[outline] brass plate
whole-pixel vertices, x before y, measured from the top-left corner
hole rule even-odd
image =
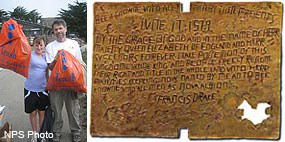
[[[92,77],[91,132],[91,136],[121,136],[178,137],[178,131],[182,128],[189,128],[189,139],[236,138],[278,139],[280,134],[280,72],[282,3],[274,2],[242,3],[211,3],[195,2],[190,4],[190,13],[181,13],[181,3],[94,3],[94,36]],[[263,109],[263,113],[270,116],[258,123],[254,123],[246,114],[249,110],[254,114],[261,109],[261,102],[271,106]],[[252,108],[246,109],[241,109],[241,104],[246,100]]]

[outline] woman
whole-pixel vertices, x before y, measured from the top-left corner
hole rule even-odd
[[[36,37],[33,42],[35,50],[31,53],[31,57],[29,71],[28,77],[25,81],[24,86],[24,92],[25,112],[28,113],[30,117],[30,121],[34,135],[31,140],[32,142],[36,142],[37,140],[36,134],[40,128],[43,122],[45,114],[45,110],[48,108],[49,104],[49,96],[47,92],[45,91],[46,87],[47,77],[48,77],[47,72],[47,63],[43,54],[43,53],[45,46],[44,38],[42,37]],[[40,127],[37,127],[37,115],[39,116],[38,125]]]

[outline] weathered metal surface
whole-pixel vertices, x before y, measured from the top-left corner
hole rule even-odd
[[[183,128],[189,128],[189,137],[194,139],[217,138],[247,138],[278,139],[280,134],[280,72],[282,4],[274,2],[242,3],[209,3],[195,2],[190,4],[190,13],[181,13],[180,3],[94,3],[94,37],[92,79],[91,124],[91,136],[139,136],[162,137],[178,137],[178,129]],[[260,103],[269,104],[269,108],[263,108],[265,118],[257,123],[252,122],[249,116],[244,115],[249,111],[253,114],[262,109]],[[253,107],[246,110],[241,105],[245,99]]]

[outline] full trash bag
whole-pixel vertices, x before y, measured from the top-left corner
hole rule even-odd
[[[18,24],[17,22],[10,18],[9,20],[5,22],[2,26],[2,29],[0,35],[0,67],[4,68],[9,69],[17,73],[26,77],[28,77],[28,73],[29,69],[31,54],[31,48],[27,39],[22,30],[22,25]]]
[[[86,85],[84,81],[83,73],[81,64],[80,63],[72,54],[67,51],[63,49],[58,51],[58,55],[59,55],[56,63],[52,71],[47,83],[47,89],[50,90],[71,90],[77,92],[82,92],[86,93]]]

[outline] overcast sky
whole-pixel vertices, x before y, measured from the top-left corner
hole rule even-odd
[[[2,9],[8,12],[9,11],[11,11],[18,6],[22,6],[24,7],[29,11],[34,10],[32,9],[37,9],[37,10],[42,16],[42,18],[49,17],[56,17],[59,12],[61,8],[64,9],[68,9],[68,3],[73,4],[74,4],[76,0],[0,0],[0,9]],[[86,2],[86,0],[78,0],[78,2]]]

